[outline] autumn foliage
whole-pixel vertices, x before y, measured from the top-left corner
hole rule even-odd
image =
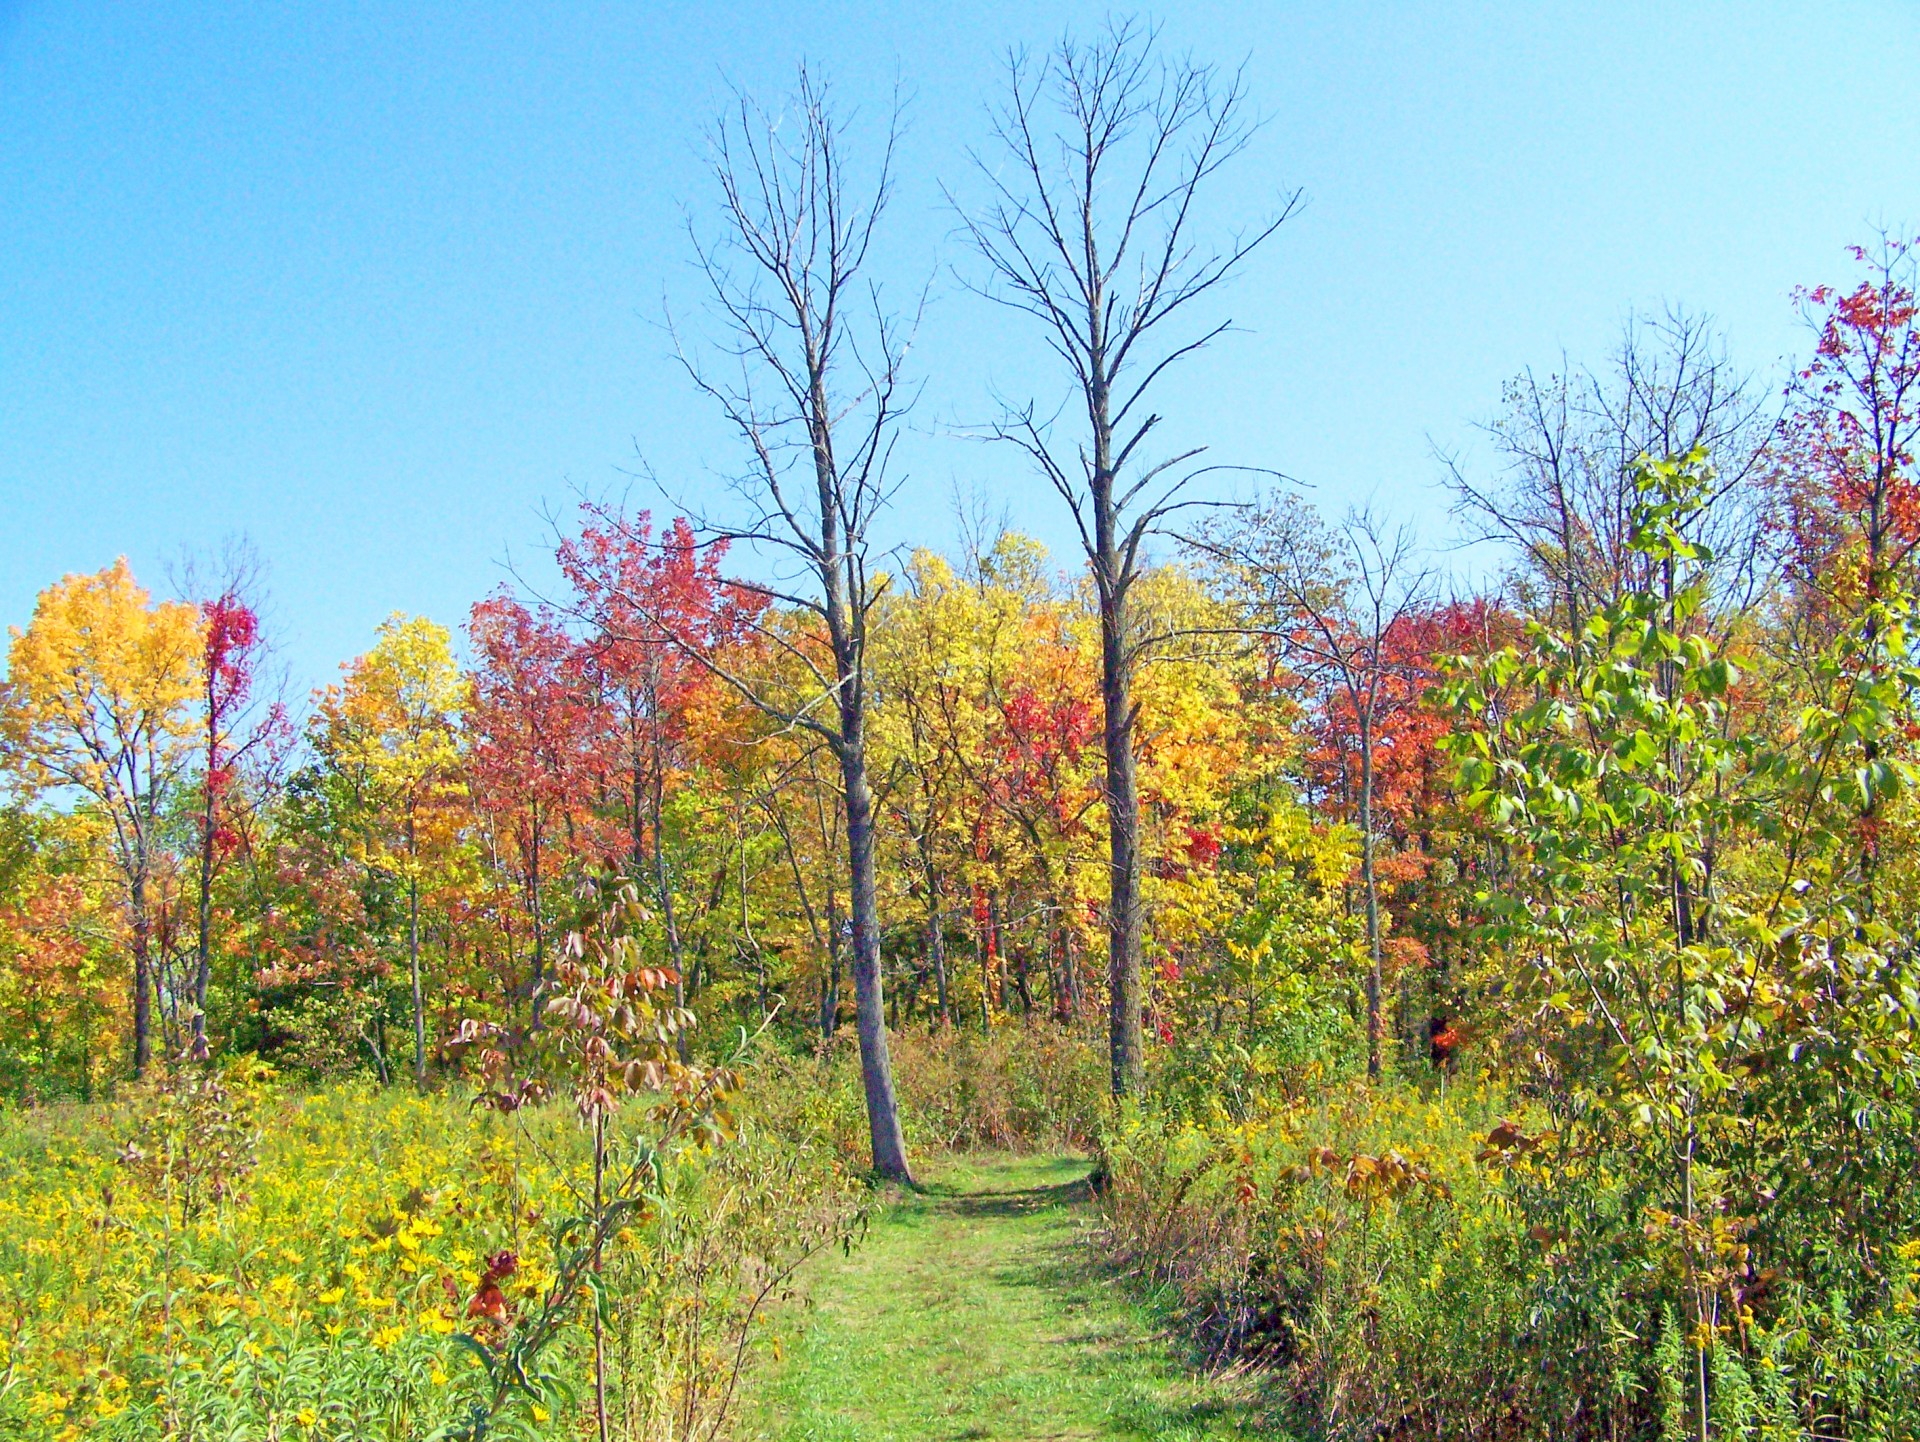
[[[658,1189],[732,1145],[746,1059],[786,1055],[828,1114],[857,1017],[871,1119],[877,1037],[908,1036],[908,1136],[1021,1142],[1016,1122],[1070,1096],[1063,1134],[1101,1147],[1110,1254],[1172,1288],[1207,1347],[1281,1372],[1302,1435],[1480,1436],[1894,1437],[1913,1425],[1920,1020],[1913,937],[1920,914],[1920,655],[1920,241],[1855,251],[1858,279],[1798,291],[1811,354],[1778,391],[1779,420],[1629,350],[1620,377],[1515,390],[1552,436],[1505,430],[1504,569],[1445,587],[1423,549],[1367,513],[1325,518],[1295,495],[1229,508],[1129,568],[1124,609],[1021,534],[980,534],[956,557],[919,548],[862,573],[859,607],[788,594],[694,523],[589,504],[555,538],[550,596],[507,584],[473,604],[460,629],[397,613],[304,704],[275,696],[257,587],[159,600],[120,562],[49,584],[10,641],[0,707],[0,1087],[13,1102],[122,1100],[149,1138],[120,1152],[137,1207],[79,1161],[61,1236],[266,1234],[248,1113],[263,1063],[304,1084],[397,1085],[471,1099],[493,1126],[534,1127],[570,1098],[572,1220],[530,1241],[548,1206],[497,1175],[503,1151],[462,1131],[442,1162],[486,1180],[425,1183],[288,1268],[279,1299],[245,1301],[288,1337],[315,1320],[371,1370],[459,1330],[485,1374],[434,1415],[457,1437],[551,1408],[535,1365],[591,1335],[596,1422],[622,1387],[604,1294],[623,1231],[670,1226]],[[1137,886],[1147,1091],[1111,1112],[1083,1075],[1115,1008],[1112,897]],[[0,1329],[62,1365],[111,1366],[0,1287]],[[370,1093],[343,1090],[311,1106],[379,1130]],[[218,1316],[209,1259],[181,1291],[182,1316]],[[1133,838],[1116,849],[1114,764],[1124,749]],[[1125,747],[1113,726],[1116,626],[1125,628]],[[374,1320],[406,1286],[433,1300],[407,1323]],[[136,1285],[100,1259],[68,1269],[104,1288]],[[1664,330],[1696,365],[1694,329]]]

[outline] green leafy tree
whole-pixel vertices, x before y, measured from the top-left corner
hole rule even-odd
[[[1865,912],[1846,861],[1860,798],[1894,799],[1912,784],[1911,768],[1861,740],[1896,730],[1917,680],[1904,610],[1883,605],[1827,658],[1828,693],[1778,734],[1729,724],[1740,673],[1711,640],[1707,550],[1696,538],[1714,474],[1698,452],[1637,465],[1630,545],[1645,560],[1644,580],[1592,614],[1577,634],[1535,624],[1525,643],[1465,669],[1452,700],[1479,723],[1453,738],[1464,784],[1517,856],[1511,888],[1484,898],[1498,943],[1540,968],[1553,1035],[1541,1052],[1566,1175],[1621,1175],[1643,1228],[1654,1276],[1672,1280],[1688,1353],[1686,1386],[1668,1389],[1689,1433],[1705,1440],[1716,1432],[1716,1347],[1750,1325],[1763,1268],[1756,1249],[1789,1245],[1780,1182],[1816,1163],[1825,1136],[1857,1136],[1899,1119],[1865,1114],[1875,1096],[1910,1095],[1916,1068],[1914,987],[1899,939]],[[1534,1143],[1507,1128],[1489,1140],[1492,1154]],[[1898,1185],[1898,1170],[1880,1170],[1862,1196]],[[1589,1215],[1580,1243],[1600,1244],[1603,1228]],[[1838,759],[1877,756],[1849,772]],[[1838,1067],[1838,1087],[1815,1073]]]

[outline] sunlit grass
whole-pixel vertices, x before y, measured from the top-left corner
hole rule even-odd
[[[1258,1435],[1253,1402],[1234,1383],[1190,1370],[1170,1336],[1168,1320],[1092,1268],[1084,1248],[1089,1162],[1077,1157],[978,1155],[944,1158],[928,1168],[919,1194],[906,1194],[877,1218],[866,1242],[847,1256],[824,1260],[806,1285],[810,1303],[784,1318],[784,1356],[757,1379],[755,1404],[744,1431],[772,1442],[923,1442],[927,1439],[1121,1438],[1171,1442]]]

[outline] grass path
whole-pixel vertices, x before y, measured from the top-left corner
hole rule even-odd
[[[1227,1380],[1198,1375],[1182,1364],[1162,1319],[1089,1271],[1077,1235],[1090,1222],[1085,1161],[1073,1158],[1000,1156],[950,1160],[932,1169],[924,1190],[884,1210],[852,1255],[815,1258],[801,1284],[811,1303],[780,1319],[778,1353],[752,1381],[743,1410],[741,1435],[762,1442],[1019,1442],[1023,1439],[1134,1439],[1180,1442],[1259,1435],[1251,1402]]]

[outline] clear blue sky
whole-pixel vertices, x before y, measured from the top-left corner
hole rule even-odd
[[[1028,373],[1031,342],[943,277],[961,255],[937,185],[969,189],[966,159],[1004,48],[1098,23],[1103,8],[1068,4],[733,4],[41,3],[0,0],[0,622],[23,623],[40,586],[123,555],[157,588],[180,552],[244,532],[269,562],[275,626],[298,692],[325,679],[397,608],[457,625],[513,557],[533,564],[545,537],[540,508],[619,484],[638,447],[661,472],[699,490],[737,459],[668,357],[660,306],[694,299],[682,218],[707,201],[698,140],[731,81],[776,96],[805,56],[877,118],[897,75],[914,94],[887,268],[901,290],[937,278],[917,350],[927,378],[896,535],[943,544],[955,485],[977,487],[1056,547],[1068,544],[1057,502],[1005,456],[953,436],[951,424],[991,414],[991,386]],[[1171,432],[1210,444],[1214,458],[1287,470],[1332,505],[1371,495],[1443,539],[1448,523],[1432,447],[1468,447],[1513,372],[1604,354],[1628,309],[1676,301],[1717,316],[1744,364],[1768,372],[1805,345],[1788,300],[1793,285],[1848,276],[1843,247],[1879,223],[1920,227],[1920,11],[1910,4],[1420,5],[1194,4],[1163,11],[1168,41],[1247,71],[1267,128],[1237,171],[1221,219],[1250,215],[1296,185],[1309,203],[1230,293],[1241,326],[1165,397]]]

